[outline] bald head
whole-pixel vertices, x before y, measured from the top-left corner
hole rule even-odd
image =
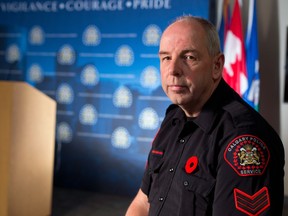
[[[205,38],[206,36],[207,47],[209,54],[209,55],[214,56],[220,53],[221,52],[219,36],[217,31],[215,27],[212,23],[207,20],[203,18],[189,15],[186,16],[182,16],[178,18],[171,24],[167,27],[163,34],[171,28],[177,24],[182,23],[194,29],[195,29],[195,25],[199,24],[198,25],[204,32]]]

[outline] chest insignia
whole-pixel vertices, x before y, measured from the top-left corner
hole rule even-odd
[[[198,165],[198,158],[197,156],[193,156],[191,157],[186,161],[185,168],[186,173],[190,174],[196,170]]]
[[[266,168],[269,161],[270,155],[269,151],[266,145],[262,140],[255,136],[251,135],[241,135],[232,140],[227,146],[224,154],[224,158],[229,165],[235,170],[237,174],[241,176],[245,176],[262,175]]]
[[[270,199],[269,192],[267,187],[264,187],[258,191],[254,194],[250,195],[236,188],[234,190],[234,195],[235,205],[238,210],[242,212],[246,215],[251,216],[259,215],[267,209],[270,205]]]

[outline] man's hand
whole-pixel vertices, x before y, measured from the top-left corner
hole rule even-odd
[[[148,197],[143,193],[141,189],[140,189],[137,194],[136,196],[130,205],[127,211],[125,216],[148,216],[149,208]]]

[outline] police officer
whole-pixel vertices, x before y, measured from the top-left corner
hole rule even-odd
[[[162,84],[163,89],[173,104],[167,109],[165,118],[153,142],[140,190],[127,210],[126,216],[150,215],[155,216],[238,216],[251,215],[282,216],[283,203],[284,152],[282,143],[276,132],[261,116],[242,100],[240,96],[228,86],[222,77],[222,73],[224,62],[224,56],[220,51],[219,38],[214,26],[205,19],[191,16],[183,16],[170,25],[163,33],[161,40],[159,53]]]

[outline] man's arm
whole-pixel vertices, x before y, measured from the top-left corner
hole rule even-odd
[[[141,189],[140,189],[137,194],[136,196],[130,205],[127,211],[125,216],[146,216],[148,215],[149,207],[148,199],[146,195],[146,194],[143,193]]]

